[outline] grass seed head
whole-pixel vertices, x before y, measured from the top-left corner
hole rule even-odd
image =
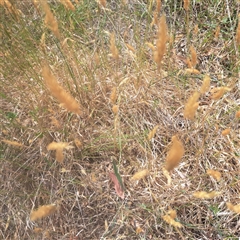
[[[238,214],[240,214],[240,204],[236,205],[231,204],[233,203],[227,202],[229,203],[226,203],[227,206],[229,210],[230,210]]]
[[[190,0],[184,0],[184,7],[185,11],[189,11]]]
[[[51,120],[51,124],[57,128],[60,128],[61,126],[59,122],[55,117],[51,116],[50,118]]]
[[[199,31],[198,25],[197,23],[194,27],[193,33],[195,34],[193,35],[197,35]]]
[[[78,148],[82,148],[83,145],[81,141],[77,138],[76,139],[75,137],[74,142],[77,147]]]
[[[110,95],[110,100],[112,104],[115,104],[117,100],[117,88],[115,87],[113,87]]]
[[[56,161],[60,163],[63,163],[64,158],[63,149],[56,149]]]
[[[153,18],[151,24],[150,23],[151,28],[155,25],[159,24],[158,23],[158,14],[156,10],[153,14]]]
[[[39,7],[40,5],[39,0],[32,0],[34,6],[37,11],[39,11]]]
[[[52,74],[50,69],[48,65],[46,64],[45,64],[42,69],[42,75],[48,88],[53,96],[61,103],[63,107],[69,111],[70,111],[77,114],[81,114],[80,107],[80,106],[76,100],[67,92],[63,89],[63,88],[57,81],[54,75]]]
[[[11,14],[12,14],[18,18],[21,12],[20,10],[19,10],[12,4],[11,3],[9,0],[0,0],[0,6],[1,4],[4,8],[5,6],[6,11]]]
[[[196,92],[193,92],[195,93],[191,96],[190,97],[185,105],[184,112],[184,116],[186,119],[193,120],[195,116],[195,114],[199,105],[198,101],[200,96],[200,93]]]
[[[159,126],[157,125],[153,128],[154,129],[150,131],[148,135],[148,139],[149,141],[153,138],[154,138],[155,135]]]
[[[46,0],[41,0],[43,1],[40,1],[42,5],[43,9],[45,13],[45,23],[48,28],[52,31],[57,38],[60,38],[60,35],[58,27],[58,23],[56,19],[51,11],[49,6]]]
[[[64,6],[66,9],[70,10],[75,11],[75,7],[74,6],[70,0],[61,0],[61,2]]]
[[[43,229],[41,228],[35,227],[33,230],[34,233],[39,233],[43,232]]]
[[[186,70],[185,68],[185,73],[188,74],[193,74],[197,75],[200,74],[200,71],[196,69],[192,68],[187,68]],[[192,66],[191,63],[190,66]]]
[[[130,51],[135,52],[135,48],[132,46],[126,43],[125,44],[126,46]]]
[[[156,12],[159,13],[160,13],[161,9],[161,0],[156,0]]]
[[[165,215],[162,217],[164,221],[173,226],[177,228],[181,228],[182,226],[182,224],[181,223],[176,221],[172,218],[170,217],[172,216],[166,215]]]
[[[236,118],[240,118],[240,110],[236,112],[235,116]]]
[[[167,179],[167,185],[170,186],[172,181],[172,179],[169,171],[164,167],[162,168],[163,174]]]
[[[168,215],[172,218],[175,219],[177,217],[176,210],[171,209],[168,211]]]
[[[188,58],[186,60],[187,67],[191,69],[193,68],[191,60]]]
[[[46,52],[46,48],[45,39],[45,33],[43,33],[40,40],[40,47],[44,53]]]
[[[179,228],[183,227],[181,223],[174,220],[176,217],[176,211],[171,209],[172,210],[169,210],[167,214],[162,217],[164,221],[173,226],[177,228]]]
[[[197,191],[199,192],[194,192],[193,195],[194,197],[202,199],[211,199],[220,195],[221,195],[221,193],[216,191],[209,192],[201,191]]]
[[[164,14],[160,19],[159,22],[158,27],[157,40],[156,47],[154,53],[154,60],[157,64],[159,68],[161,64],[161,62],[166,51],[166,46],[168,39],[168,30],[166,22],[166,18]]]
[[[69,149],[74,148],[67,143],[65,142],[53,142],[51,143],[47,146],[47,150],[56,150],[56,161],[60,162],[58,163],[63,163],[64,157],[63,150],[65,149]]]
[[[217,26],[216,30],[215,31],[214,39],[217,40],[218,40],[221,28],[219,27],[221,26]]]
[[[226,87],[219,87],[217,88],[213,88],[211,91],[212,94],[211,97],[213,100],[219,100],[226,92],[231,90],[230,88]]]
[[[207,172],[208,175],[212,177],[218,181],[221,179],[221,173],[218,171],[210,169],[208,169]]]
[[[221,136],[225,136],[230,134],[231,129],[230,128],[226,128],[228,129],[223,130],[221,134],[223,135]]]
[[[53,204],[49,205],[44,205],[40,207],[36,210],[31,212],[30,217],[31,221],[35,221],[42,218],[46,217],[52,214],[57,210],[57,206]]]
[[[16,141],[12,141],[4,139],[1,141],[3,142],[10,145],[17,147],[23,147],[24,145],[23,144]]]
[[[69,146],[69,144],[65,142],[54,142],[50,143],[47,147],[47,150],[52,150],[63,149],[67,149]]]
[[[144,169],[144,170],[139,171],[133,175],[131,179],[134,180],[139,180],[147,176],[148,174],[149,176],[149,170],[148,169]]]
[[[156,48],[155,47],[152,43],[148,42],[144,43],[153,51],[155,51]]]
[[[106,8],[106,4],[107,4],[106,0],[99,0],[99,4],[103,7]]]
[[[182,142],[175,136],[173,136],[172,139],[172,145],[167,155],[165,164],[165,168],[167,171],[171,171],[176,167],[179,165],[180,161],[184,154],[184,148]]]
[[[119,58],[119,52],[116,46],[115,41],[115,35],[113,32],[110,36],[110,49],[111,55],[113,59],[118,60]]]
[[[205,75],[203,81],[200,91],[201,94],[203,94],[207,92],[209,90],[210,86],[210,80],[211,80],[209,76],[207,75]]]
[[[119,106],[117,105],[113,105],[112,110],[115,116],[116,115],[117,115],[119,111]]]
[[[194,47],[192,46],[190,46],[191,61],[192,68],[195,68],[197,63],[197,53]]]

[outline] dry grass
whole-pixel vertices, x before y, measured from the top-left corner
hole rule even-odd
[[[65,6],[58,1],[48,1],[48,9],[34,1],[8,1],[0,6],[2,14],[0,56],[0,116],[1,132],[0,145],[1,175],[0,194],[0,239],[177,239],[235,239],[239,238],[240,136],[239,49],[237,43],[239,5],[238,1],[172,1],[168,2],[160,1],[69,1],[75,8]],[[186,66],[190,45],[197,49],[197,56],[191,56],[198,66]],[[159,28],[165,20],[168,31],[163,37]],[[197,96],[192,101],[188,101],[196,90]],[[157,24],[151,25],[153,15]],[[232,129],[223,136],[222,131]],[[216,30],[219,25],[220,31],[216,37]],[[172,144],[172,136],[176,136]],[[166,165],[171,174],[165,169]]]

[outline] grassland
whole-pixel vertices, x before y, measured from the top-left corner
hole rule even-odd
[[[239,207],[240,201],[240,48],[238,32],[239,26],[240,2],[236,0],[216,1],[190,1],[189,7],[184,6],[184,2],[175,0],[163,2],[159,10],[156,1],[128,0],[113,0],[96,2],[86,0],[72,1],[73,8],[58,1],[49,1],[47,7],[43,1],[0,1],[1,30],[0,59],[0,127],[0,239],[189,239],[226,239],[237,240],[240,236],[240,217],[237,209],[229,208],[229,202]],[[163,169],[171,151],[173,135],[185,147],[180,162],[170,167],[171,185]],[[210,77],[210,87],[189,105],[195,107],[192,120],[185,117],[186,104],[195,91],[199,92],[206,75]],[[30,216],[31,212],[41,206],[53,204],[55,213],[38,220]],[[161,37],[158,21],[165,14],[168,32],[166,45],[158,48]],[[118,182],[122,180],[124,197],[118,197],[110,173],[115,174]],[[216,192],[216,196],[201,198],[195,196],[197,191]],[[167,47],[160,62],[153,57],[157,46],[158,50]],[[133,175],[143,169],[146,176],[134,181]],[[217,178],[208,170],[214,170],[222,174]],[[163,219],[168,213],[175,223]],[[45,19],[49,15],[48,8],[54,18]],[[216,96],[220,88],[225,89]],[[57,147],[49,144],[61,143]],[[57,155],[53,149],[60,149]]]

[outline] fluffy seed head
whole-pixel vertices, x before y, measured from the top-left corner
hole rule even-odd
[[[106,0],[99,0],[99,4],[103,7],[106,8],[106,2],[107,4]]]
[[[195,68],[197,63],[197,54],[195,48],[192,46],[190,46],[191,61],[192,68]]]
[[[57,82],[57,80],[53,74],[52,74],[50,69],[48,65],[46,64],[45,63],[42,69],[42,75],[48,88],[53,96],[61,103],[63,107],[67,109],[67,110],[77,114],[79,114],[81,113],[80,109],[80,105],[78,103],[69,93],[64,90],[62,86]]]
[[[69,149],[74,148],[67,143],[65,142],[53,142],[51,143],[47,146],[47,150],[56,150],[56,161],[60,162],[58,163],[63,163],[64,157],[63,150],[65,149]]]
[[[117,88],[115,87],[113,87],[110,95],[110,100],[112,104],[115,104],[117,100]]]
[[[193,33],[195,34],[193,35],[197,35],[199,30],[198,25],[197,23],[194,27]]]
[[[195,75],[200,74],[199,70],[192,68],[192,62],[191,64],[190,62],[191,68],[189,68],[185,69],[185,73],[188,74],[197,74]]]
[[[177,228],[179,228],[183,227],[181,223],[174,220],[176,217],[176,211],[171,209],[172,210],[169,210],[167,214],[162,217],[164,221],[173,226]]]
[[[229,135],[229,134],[231,130],[232,129],[228,128],[224,130],[223,130],[221,134],[223,135],[221,136],[224,136]]]
[[[197,198],[204,199],[210,199],[218,196],[222,193],[216,191],[208,192],[210,193],[203,191],[200,191],[193,193],[193,196]]]
[[[117,105],[113,105],[112,110],[115,115],[117,115],[119,111],[119,106]]]
[[[161,0],[157,0],[156,3],[157,4],[156,8],[156,12],[159,13],[160,13],[161,7]]]
[[[166,51],[166,46],[168,38],[168,31],[166,22],[166,18],[165,15],[161,16],[161,17],[159,21],[158,28],[158,32],[157,37],[158,35],[156,46],[156,48],[154,52],[154,60],[157,64],[159,68],[161,66],[161,62]]]
[[[226,87],[220,87],[216,88],[214,88],[211,90],[212,96],[210,97],[214,100],[217,100],[221,98],[226,92],[231,90],[230,88]]]
[[[190,4],[189,0],[184,0],[184,7],[185,11],[189,11],[189,4]]]
[[[153,130],[150,131],[148,135],[148,140],[150,141],[155,135],[159,126],[158,125],[154,127]]]
[[[215,37],[214,35],[215,40],[218,40],[220,32],[220,28],[221,30],[220,26],[217,26],[216,30],[215,31]]]
[[[218,181],[221,179],[221,173],[218,171],[210,169],[208,169],[207,172],[208,175],[212,177]]]
[[[235,116],[236,118],[240,118],[240,110],[236,112]]]
[[[149,176],[149,170],[148,169],[144,169],[144,170],[139,171],[132,176],[132,180],[139,180],[147,176],[148,174]]]
[[[56,19],[51,11],[49,6],[46,0],[41,0],[43,1],[40,1],[42,6],[45,13],[45,23],[48,28],[52,31],[57,38],[60,38],[60,35],[58,27],[58,23]]]
[[[167,168],[164,167],[162,168],[163,174],[167,179],[167,185],[170,186],[172,181],[171,176],[169,171],[165,169]]]
[[[179,165],[180,161],[184,154],[184,148],[182,142],[175,136],[173,136],[172,139],[172,145],[167,155],[166,161],[165,164],[165,168],[167,171],[171,171],[176,167]]]
[[[70,0],[61,0],[61,2],[65,7],[65,8],[70,10],[75,11],[75,7],[74,6]]]
[[[230,210],[238,214],[240,214],[240,204],[236,205],[231,204],[233,203],[227,202],[229,203],[226,203],[227,206],[229,210]]]
[[[206,74],[203,80],[202,87],[201,85],[200,93],[202,94],[206,93],[209,89],[210,87],[210,77],[207,75]]]
[[[31,221],[34,221],[40,219],[44,217],[46,217],[52,214],[57,210],[57,206],[52,204],[50,205],[44,205],[40,207],[36,210],[31,212],[30,217]]]
[[[17,147],[23,147],[24,145],[23,144],[16,141],[12,141],[4,139],[1,141],[3,142],[10,145]]]
[[[119,58],[119,52],[116,46],[115,41],[115,35],[113,32],[110,36],[110,49],[111,55],[113,59],[118,60]]]
[[[200,93],[196,92],[191,96],[190,97],[185,105],[184,114],[184,116],[186,119],[193,120],[195,116],[195,114],[199,105],[198,100],[200,96]]]

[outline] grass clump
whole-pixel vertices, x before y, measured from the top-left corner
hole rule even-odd
[[[7,239],[206,239],[223,239],[239,237],[237,226],[239,219],[239,115],[239,76],[238,19],[239,9],[235,0],[230,3],[210,1],[115,1],[5,1],[0,1],[1,18],[0,71],[0,124],[1,128],[0,145],[1,176],[0,211],[0,238]]]

